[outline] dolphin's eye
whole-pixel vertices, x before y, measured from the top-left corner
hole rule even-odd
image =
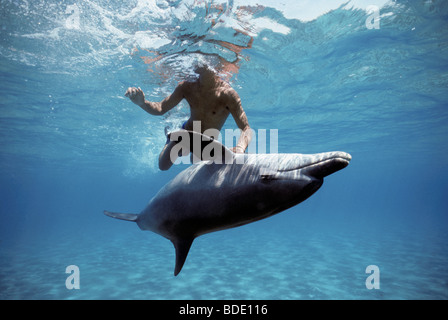
[[[267,182],[272,181],[276,179],[275,176],[268,174],[263,174],[261,175],[260,176],[260,180],[264,182]]]

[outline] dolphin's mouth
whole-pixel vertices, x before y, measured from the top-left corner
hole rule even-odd
[[[304,163],[298,166],[290,168],[284,169],[278,169],[278,172],[283,172],[294,171],[304,169],[312,166],[316,166],[323,163],[328,163],[334,161],[339,161],[348,165],[352,158],[350,154],[343,152],[330,152],[332,153],[328,153],[313,155],[313,156],[317,158],[313,161],[310,159]]]
[[[322,178],[340,170],[344,168],[348,165],[352,158],[350,154],[343,152],[327,152],[329,153],[324,153],[312,155],[302,163],[300,165],[285,169],[280,169],[276,170],[283,173],[299,171],[302,171],[308,175],[313,176],[317,178]]]

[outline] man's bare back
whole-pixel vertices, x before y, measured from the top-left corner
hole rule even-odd
[[[236,91],[223,81],[219,79],[215,73],[206,67],[200,67],[195,70],[199,75],[199,80],[192,82],[180,82],[172,94],[160,102],[150,102],[146,100],[143,91],[139,88],[128,88],[125,95],[129,97],[131,101],[138,105],[144,110],[153,115],[162,115],[173,108],[180,103],[182,99],[186,99],[189,104],[191,113],[190,119],[185,123],[184,129],[193,131],[193,121],[200,121],[201,125],[201,133],[209,129],[221,130],[221,129],[230,113],[233,117],[237,125],[242,131],[239,141],[233,151],[240,153],[244,153],[251,139],[251,132],[246,115],[242,107],[240,98]],[[160,155],[159,160],[159,166],[161,170],[168,170],[176,160],[171,157],[171,150],[176,143],[174,142],[169,142],[165,146]]]

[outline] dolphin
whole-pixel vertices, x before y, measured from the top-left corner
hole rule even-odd
[[[292,207],[307,199],[320,188],[325,177],[346,167],[352,158],[346,152],[330,152],[315,154],[235,154],[216,140],[209,138],[212,147],[222,151],[221,156],[233,161],[221,161],[205,160],[192,165],[181,172],[159,190],[140,214],[104,212],[109,217],[136,222],[140,229],[152,231],[168,239],[174,244],[176,255],[174,275],[178,275],[184,264],[193,241],[196,237],[208,233],[240,226],[266,218]],[[207,139],[206,135],[202,137],[203,141]]]

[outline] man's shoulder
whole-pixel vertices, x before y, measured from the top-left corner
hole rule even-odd
[[[196,85],[196,81],[190,81],[184,80],[186,81],[182,81],[178,83],[177,87],[182,88],[190,88]]]
[[[175,90],[176,91],[184,96],[185,96],[194,91],[194,87],[195,83],[194,82],[186,81],[181,81],[183,82],[179,82]]]
[[[234,100],[239,100],[240,98],[238,94],[230,85],[227,85],[222,88],[222,94],[229,99]]]

